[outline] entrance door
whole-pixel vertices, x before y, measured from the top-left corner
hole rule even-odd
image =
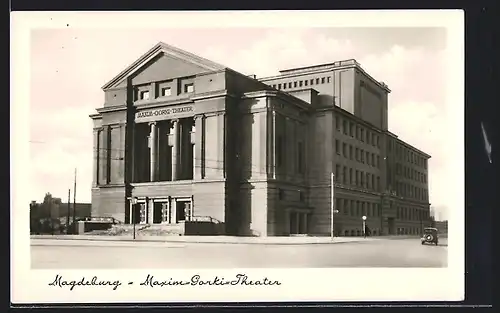
[[[176,214],[177,220],[176,222],[186,221],[187,219],[189,222],[191,215],[191,201],[176,200]]]
[[[162,202],[156,202],[155,200],[153,207],[153,223],[161,223],[162,221]]]
[[[394,218],[388,218],[388,229],[389,235],[394,235],[395,233],[395,227]]]

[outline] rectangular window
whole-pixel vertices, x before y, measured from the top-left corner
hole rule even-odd
[[[276,141],[276,165],[277,167],[281,167],[282,165],[283,157],[282,152],[283,154],[283,140],[281,136],[277,136]]]
[[[340,131],[340,120],[339,116],[336,116],[335,119],[336,127],[337,131]]]
[[[380,166],[380,158],[377,154],[376,159],[376,165],[378,169]]]
[[[360,174],[359,170],[356,170],[356,185],[359,186],[361,182]]]
[[[150,95],[149,91],[145,90],[144,91],[140,91],[140,100],[149,100]]]
[[[371,181],[372,189],[376,190],[375,180],[375,176],[373,174],[371,177]]]
[[[331,77],[327,77],[327,83],[330,83],[331,79]]]
[[[278,84],[278,89],[281,89],[281,84]]]
[[[299,87],[302,87],[303,85],[303,81],[299,81]]]
[[[350,144],[349,146],[349,157],[352,161],[353,159],[353,148]]]
[[[190,93],[194,92],[194,84],[190,83],[191,84],[186,84],[184,87],[184,92],[186,93]]]
[[[288,87],[291,88],[292,88],[292,82],[289,82]]]
[[[294,84],[294,88],[298,87],[297,86],[297,81],[296,81],[292,84]]]
[[[339,140],[335,140],[335,149],[337,154],[340,155],[341,151],[340,153],[340,144]]]
[[[305,80],[304,83],[305,86],[308,86],[308,80]]]
[[[366,160],[368,165],[369,165],[370,153],[368,152],[366,152]]]
[[[283,89],[287,89],[287,85],[285,82],[283,85]]]
[[[373,166],[377,165],[375,163],[375,156],[372,152],[371,157],[371,165]]]
[[[354,137],[355,130],[355,126],[354,123],[350,123],[350,136],[353,137]]]
[[[321,78],[321,83],[324,84],[325,82],[325,77]]]
[[[348,133],[348,129],[349,131],[348,126],[348,122],[345,120],[343,120],[343,132],[346,136]]]
[[[339,178],[339,177],[341,174],[340,169],[340,165],[338,164],[336,164],[335,172],[336,178],[335,176],[335,181],[340,181]]]
[[[314,79],[311,79],[310,82],[311,85],[314,85]]]
[[[347,184],[347,167],[344,166],[343,169],[343,178],[342,180],[344,184]]]
[[[360,150],[361,160],[362,164],[363,163],[365,162],[364,157],[365,155],[363,150]]]
[[[356,161],[360,161],[359,152],[360,152],[358,147],[357,149],[356,147],[355,152],[356,156],[354,157],[356,157]]]
[[[367,129],[366,138],[367,143],[368,145],[372,144],[369,142],[372,140],[370,140],[371,138],[370,133]]]
[[[364,129],[361,129],[361,137],[360,139],[363,143],[365,140],[365,133]]]
[[[297,158],[298,162],[298,172],[299,174],[303,174],[304,172],[304,162],[303,158],[304,154],[303,148],[303,144],[304,143],[300,142],[298,144]]]
[[[163,97],[171,96],[171,88],[169,87],[164,87],[163,89],[162,87],[161,93],[162,97]]]
[[[319,84],[320,83],[320,79],[318,78],[316,78],[316,84]]]
[[[346,158],[348,158],[347,151],[347,144],[345,143],[343,143],[343,156]]]
[[[353,170],[351,167],[349,170],[349,184],[353,184],[354,183],[353,178]]]

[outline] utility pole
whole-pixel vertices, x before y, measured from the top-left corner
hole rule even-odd
[[[68,189],[68,198],[67,209],[67,213],[66,230],[66,234],[70,233],[69,232],[70,218],[70,199],[71,191],[72,190]]]
[[[77,169],[75,168],[74,180],[74,184],[73,201],[73,228],[74,226],[76,230],[76,224],[75,226],[76,218],[76,185],[77,173]]]

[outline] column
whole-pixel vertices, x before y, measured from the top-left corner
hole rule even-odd
[[[151,199],[147,202],[146,206],[147,210],[147,218],[146,223],[149,224],[153,224],[154,218],[154,201],[155,200]]]
[[[177,203],[175,197],[171,202],[171,222],[172,224],[176,224],[177,222]]]
[[[177,119],[173,119],[175,120],[171,120],[171,131],[169,140],[169,144],[172,148],[171,167],[172,165],[172,181],[177,180],[178,176],[178,165],[179,163],[177,157],[178,157],[179,139],[179,120]]]
[[[157,175],[157,146],[158,148],[157,139],[157,131],[156,122],[152,122],[151,124],[150,122],[150,140],[149,144],[150,148],[150,181],[156,181]]]
[[[195,122],[196,117],[194,117],[192,123],[190,133],[190,140],[191,146],[189,147],[193,150],[191,151],[192,155],[192,175],[191,179],[195,179],[196,165],[196,147],[197,149],[196,140],[196,120]]]
[[[129,202],[129,224],[133,224],[134,220],[134,211],[133,209],[134,205],[132,199],[130,199]],[[135,222],[137,222],[136,220]]]
[[[204,156],[205,134],[205,116],[201,115],[194,116],[195,140],[195,146],[193,154],[194,164],[194,179],[198,180],[204,178]]]
[[[268,177],[272,179],[276,178],[276,140],[276,112],[273,110],[268,118],[268,144],[267,148],[268,158]]]
[[[93,186],[99,185],[98,184],[99,180],[98,182],[99,177],[98,172],[99,174],[99,147],[100,149],[99,142],[99,134],[100,130],[98,129],[94,129],[93,134],[93,144],[94,154],[93,175]]]

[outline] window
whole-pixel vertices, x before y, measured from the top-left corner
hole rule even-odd
[[[361,138],[360,138],[363,143],[365,140],[365,133],[364,129],[361,129]]]
[[[347,144],[345,143],[343,143],[343,155],[346,159],[348,157],[347,152]]]
[[[371,157],[371,165],[373,166],[377,165],[375,163],[375,156],[372,152]]]
[[[276,148],[276,157],[277,167],[280,167],[282,164],[283,142],[283,140],[281,136],[279,136],[277,137]]]
[[[278,89],[281,89],[281,84],[278,84]]]
[[[356,161],[360,161],[359,152],[360,152],[358,147],[357,149],[356,147],[355,151],[356,155]]]
[[[352,161],[353,159],[353,148],[350,144],[349,146],[349,157]]]
[[[370,178],[371,174],[369,173],[367,173],[366,176],[366,184],[368,189],[371,188],[370,182],[371,182]]]
[[[339,181],[338,177],[339,177],[341,173],[340,172],[340,165],[338,164],[336,164],[335,172],[336,176],[336,181]]]
[[[331,79],[331,77],[327,77],[327,83],[330,83]]]
[[[360,175],[361,180],[360,185],[360,186],[364,187],[365,185],[365,179],[364,175],[365,176],[364,172],[361,172]]]
[[[278,194],[279,200],[284,200],[285,198],[285,193],[283,189],[278,189]]]
[[[190,83],[191,84],[186,84],[184,87],[184,92],[186,93],[190,93],[194,92],[194,84]]]
[[[343,178],[342,180],[344,184],[347,184],[347,167],[344,166],[343,169]]]
[[[289,82],[288,87],[291,88],[292,88],[292,82]]]
[[[325,77],[321,78],[321,83],[324,84],[325,82]]]
[[[366,160],[368,165],[369,165],[370,153],[368,152],[366,152]]]
[[[375,176],[373,174],[371,177],[371,181],[372,189],[376,190],[375,180]]]
[[[316,84],[319,84],[320,83],[320,79],[318,78],[316,78]]]
[[[352,184],[353,184],[354,180],[353,182],[353,171],[351,167],[349,170],[349,183]]]
[[[339,140],[335,140],[335,149],[337,154],[340,155],[340,144]]]
[[[303,174],[304,170],[303,166],[304,164],[303,155],[303,144],[304,143],[300,142],[298,144],[297,158],[298,162],[298,173]]]
[[[310,81],[306,80],[304,82],[305,87],[306,86],[308,86],[308,82]]]
[[[145,90],[146,91],[140,91],[140,100],[149,100],[149,95],[150,95],[149,91]]]
[[[355,126],[354,123],[350,123],[350,136],[353,137],[354,137],[355,130]]]
[[[371,140],[371,135],[369,131],[368,130],[366,134],[366,138],[367,144],[371,145],[369,144],[371,144],[370,140],[371,142],[370,138]]]
[[[299,87],[302,87],[303,85],[303,81],[299,81]]]
[[[276,85],[274,84],[273,83],[272,88],[276,88]]]
[[[171,96],[171,88],[169,87],[164,87],[163,89],[162,87],[161,93],[162,97],[163,97]]]
[[[360,175],[360,174],[359,170],[356,170],[356,185],[357,185],[359,186],[361,182]]]
[[[345,120],[343,120],[343,132],[346,136],[348,133],[348,129],[349,131],[348,126],[348,122]]]
[[[294,84],[294,88],[298,87],[297,86],[297,81],[296,81],[292,84]]]
[[[311,85],[315,84],[314,83],[314,79],[311,79],[310,82]]]
[[[376,159],[376,165],[379,169],[380,165],[380,158],[377,154]]]
[[[305,195],[303,191],[300,191],[299,194],[299,201],[301,202],[305,202]]]
[[[365,162],[364,157],[365,155],[363,150],[360,150],[361,160],[362,164],[363,163]]]
[[[287,89],[287,85],[285,82],[283,85],[283,89]]]

